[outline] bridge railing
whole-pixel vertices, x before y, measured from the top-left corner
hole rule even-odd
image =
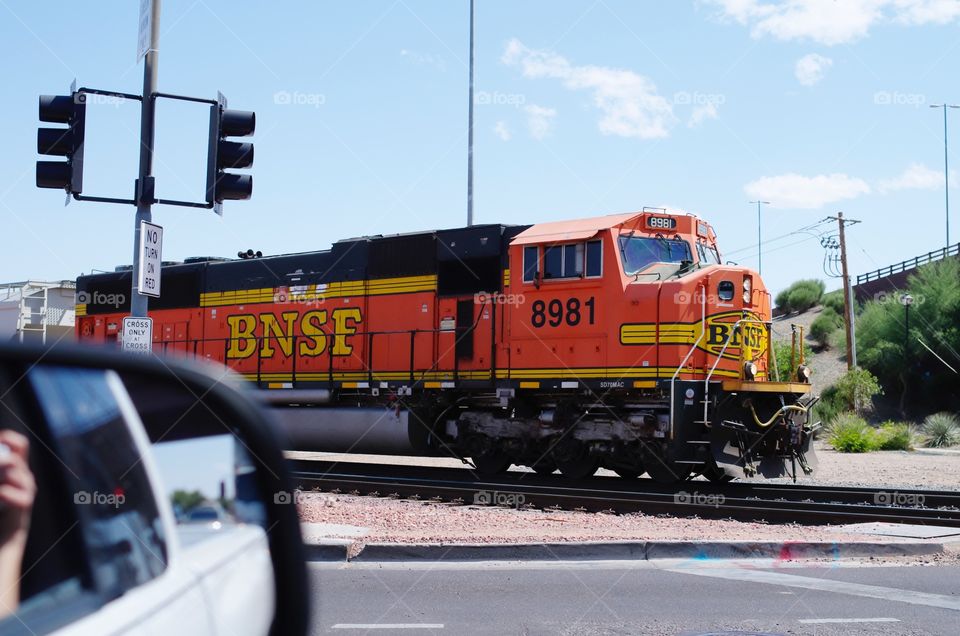
[[[922,265],[952,256],[960,255],[960,244],[953,245],[929,252],[927,254],[919,256],[864,274],[857,275],[856,284],[859,285],[872,281],[877,280],[899,273],[914,269]]]

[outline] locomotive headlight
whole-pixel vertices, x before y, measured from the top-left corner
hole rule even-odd
[[[804,382],[809,382],[812,374],[812,370],[805,365],[800,365],[797,370],[797,377],[799,381]]]
[[[749,381],[755,380],[757,373],[758,369],[756,363],[749,361],[744,364],[743,369],[744,378]]]
[[[747,305],[751,304],[752,294],[752,279],[749,277],[744,277],[743,282],[743,303]]]

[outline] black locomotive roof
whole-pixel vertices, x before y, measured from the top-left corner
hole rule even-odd
[[[248,259],[188,259],[188,263],[167,265],[162,268],[161,297],[150,301],[150,306],[156,309],[198,306],[201,293],[359,280],[437,274],[442,263],[462,263],[479,259],[500,259],[500,266],[506,266],[506,253],[510,240],[529,226],[511,226],[499,224],[486,224],[467,227],[390,235],[374,235],[336,241],[328,250],[279,255]],[[103,313],[128,310],[129,300],[119,309],[112,305],[100,307],[95,301],[114,294],[126,298],[130,292],[131,270],[84,275],[77,278],[78,302],[86,301],[88,313]]]

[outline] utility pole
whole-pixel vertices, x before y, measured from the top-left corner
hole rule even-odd
[[[751,204],[756,203],[757,205],[758,229],[758,274],[762,274],[762,250],[761,246],[762,242],[761,237],[761,204],[771,205],[769,201],[758,200],[756,201],[750,201]]]
[[[134,247],[130,305],[130,317],[144,318],[148,316],[148,297],[139,293],[138,284],[138,275],[141,259],[141,222],[150,222],[152,218],[152,208],[155,192],[152,170],[155,124],[155,112],[153,94],[157,92],[157,84],[160,10],[161,0],[151,0],[150,44],[145,56],[144,68],[143,91],[141,105],[141,120],[139,176],[137,181],[135,194],[137,210],[135,216]]]
[[[846,349],[847,366],[849,370],[857,366],[855,337],[854,314],[854,306],[851,283],[849,274],[845,238],[845,225],[854,224],[861,222],[857,220],[845,219],[842,212],[838,212],[837,217],[827,217],[832,220],[837,220],[839,225],[839,238],[841,257],[845,310],[845,321]]]
[[[960,105],[949,104],[945,102],[939,105],[935,104],[930,105],[931,108],[943,108],[944,132],[944,161],[945,183],[945,204],[946,226],[945,255],[950,246],[950,238],[949,185],[948,154],[947,113],[948,108],[956,109],[960,108]]]
[[[468,164],[467,187],[467,226],[473,226],[473,144],[474,122],[474,0],[470,0],[469,5],[470,16],[469,21],[469,92],[468,115]]]

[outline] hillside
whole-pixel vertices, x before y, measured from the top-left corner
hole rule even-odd
[[[832,348],[817,352],[815,348],[818,344],[809,337],[810,326],[823,310],[821,305],[801,313],[793,313],[781,316],[773,320],[773,330],[774,338],[789,344],[791,340],[791,323],[803,327],[805,341],[810,349],[812,358],[808,358],[807,363],[813,371],[811,382],[815,393],[819,393],[825,388],[836,382],[847,370],[845,353],[842,349]]]

